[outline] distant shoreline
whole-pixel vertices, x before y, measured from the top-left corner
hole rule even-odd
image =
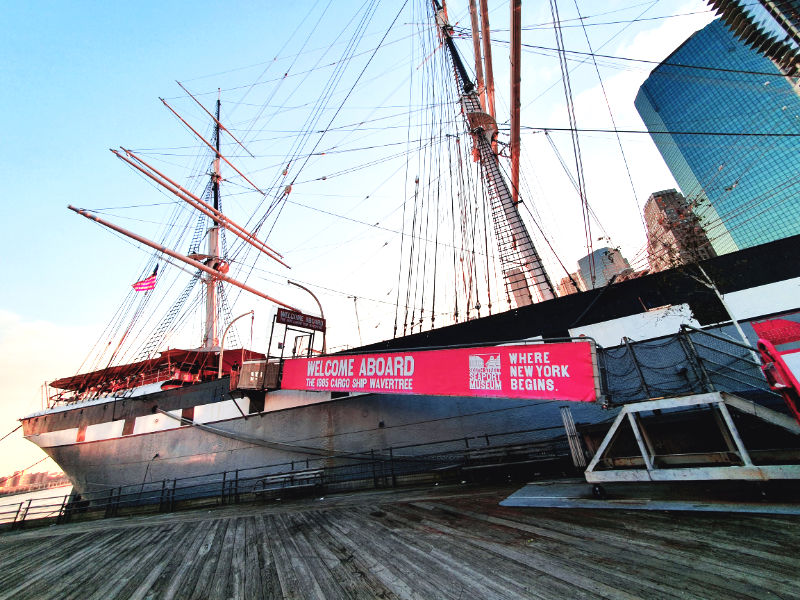
[[[67,481],[45,485],[20,486],[9,490],[0,490],[0,497],[4,497],[18,495],[48,489],[54,489],[73,485],[67,479]]]

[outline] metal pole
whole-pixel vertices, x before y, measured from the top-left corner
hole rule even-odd
[[[521,28],[522,24],[521,11],[522,0],[511,0],[510,5],[511,36],[510,41],[511,85],[510,143],[511,157],[511,190],[513,203],[516,205],[519,201],[519,163],[521,138],[520,133],[520,98],[521,76]]]
[[[203,347],[209,350],[215,347],[219,343],[218,332],[218,312],[217,279],[213,274],[206,279],[206,303],[205,328],[203,342]],[[212,218],[211,225],[208,230],[207,251],[209,267],[222,260],[220,245],[220,233],[221,221]],[[213,169],[211,177],[214,210],[219,211],[219,200],[221,175],[220,168],[220,130],[217,124],[214,133],[214,138],[216,154],[213,163]],[[220,101],[218,97],[216,109],[218,119],[220,114]]]
[[[716,285],[711,279],[701,265],[697,262],[697,266],[706,281],[702,283],[713,290],[730,318],[732,323],[739,334],[745,345],[749,347],[752,356],[756,364],[760,366],[761,362],[760,357],[752,347],[752,346],[730,308],[725,301],[723,296],[718,289]]]
[[[469,0],[469,5],[473,44],[473,49],[475,57],[475,65],[477,89],[482,106],[486,111],[486,98],[481,51],[480,30],[478,13],[476,4],[476,0]]]
[[[219,279],[262,298],[291,310],[298,311],[295,307],[282,302],[225,275],[201,262],[185,256],[166,247],[95,216],[82,209],[79,209],[69,205],[68,208],[73,211],[108,228],[113,230],[152,248],[157,251],[188,264],[209,274]]]
[[[127,156],[124,156],[116,150],[111,148],[111,152],[137,170],[200,212],[222,224],[227,230],[283,265],[289,267],[282,259],[283,255],[260,240],[253,234],[245,229],[204,201],[181,186],[128,149],[122,148]],[[139,166],[137,162],[145,167]]]
[[[742,460],[745,466],[753,466],[753,463],[746,449],[743,441],[724,402],[718,402],[717,405],[728,428],[739,451]]]
[[[495,108],[494,81],[493,75],[490,32],[488,6],[487,0],[481,0],[480,5],[482,32],[483,55],[484,55],[486,91],[487,102],[486,104],[487,112],[491,115],[493,119],[496,119]],[[496,150],[496,141],[492,149]]]
[[[218,369],[218,379],[222,378],[222,371],[224,352],[224,344],[225,338],[231,326],[238,320],[248,315],[254,315],[254,311],[252,310],[239,316],[232,320],[225,329],[221,338],[220,343],[220,351]]]
[[[311,290],[304,286],[290,280],[288,280],[287,283],[293,285],[302,289],[308,293],[313,297],[317,304],[319,309],[321,318],[324,320],[324,314],[323,309],[321,303],[315,294]],[[327,354],[326,339],[326,331],[323,330],[323,348],[322,350],[323,354]]]
[[[696,364],[700,367],[707,393],[710,392],[716,391],[713,383],[706,369],[701,356],[698,353],[690,334],[686,334],[685,338],[695,358]],[[681,325],[681,331],[685,332],[685,325]]]
[[[272,324],[269,340],[267,347],[267,361],[268,361],[270,357],[271,347],[277,315],[275,314],[273,315]]]
[[[351,296],[354,301],[354,308],[357,322],[357,326],[359,335],[360,344],[363,345],[363,341],[361,333],[360,324],[360,320],[358,315],[357,304],[357,297],[355,296]],[[420,329],[421,327],[421,320],[420,322]]]
[[[639,377],[643,390],[648,398],[652,397],[650,389],[647,383],[636,356],[632,346],[630,345],[629,338],[623,337],[624,344],[630,353],[634,364],[635,369]]]

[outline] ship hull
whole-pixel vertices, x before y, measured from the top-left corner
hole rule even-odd
[[[221,478],[221,472],[259,470],[264,473],[288,471],[290,465],[320,468],[357,463],[367,457],[392,455],[396,457],[427,455],[461,451],[466,447],[490,443],[529,442],[556,439],[565,436],[559,408],[569,405],[576,422],[594,423],[612,418],[613,414],[594,403],[538,402],[499,399],[489,401],[477,398],[366,394],[273,411],[265,411],[206,424],[202,427],[187,425],[161,431],[42,448],[62,467],[80,493],[95,493],[120,486],[149,485],[165,480],[179,480],[177,485],[196,485],[203,476]]]

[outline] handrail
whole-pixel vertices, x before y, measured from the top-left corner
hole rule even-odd
[[[753,350],[752,346],[747,345],[741,342],[738,342],[730,338],[721,336],[721,335],[711,333],[708,331],[701,329],[695,327],[684,323],[685,324],[681,324],[681,330],[689,330],[697,332],[708,336],[734,345],[748,350],[749,351]]]
[[[341,457],[355,462],[329,467],[325,457],[311,458],[203,475],[150,482],[83,494],[78,501],[71,495],[26,500],[0,506],[0,527],[21,527],[25,521],[54,517],[57,522],[62,522],[77,514],[87,511],[104,511],[107,517],[117,516],[121,507],[134,507],[159,506],[159,510],[171,510],[177,499],[216,500],[247,493],[269,491],[267,478],[279,476],[276,480],[294,481],[298,473],[321,472],[314,480],[331,485],[347,485],[351,481],[372,480],[374,473],[394,473],[393,482],[400,475],[419,475],[438,472],[443,467],[456,467],[469,465],[471,454],[478,450],[528,449],[529,453],[540,455],[539,449],[546,448],[554,458],[553,449],[566,445],[562,439],[532,439],[494,444],[490,441],[551,430],[558,427],[541,428],[445,440],[396,448],[401,449],[431,447],[429,453],[397,455],[392,447],[379,451],[371,451]],[[449,447],[437,449],[436,445]],[[556,456],[566,455],[566,450]]]

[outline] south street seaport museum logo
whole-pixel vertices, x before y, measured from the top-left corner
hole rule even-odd
[[[500,353],[494,354],[479,354],[469,355],[469,389],[476,390],[502,390],[500,375],[501,368]]]

